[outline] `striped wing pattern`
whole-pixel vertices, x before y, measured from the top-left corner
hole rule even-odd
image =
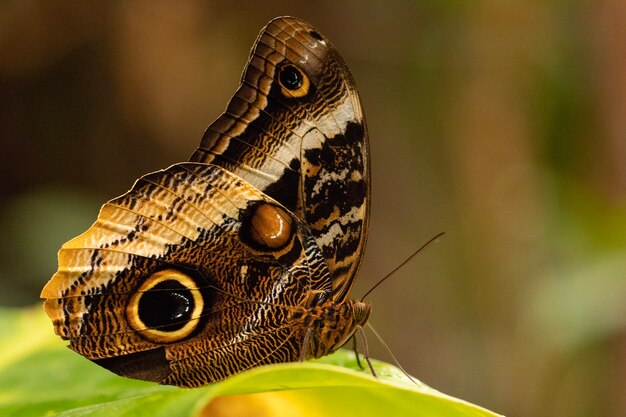
[[[308,224],[329,266],[337,302],[343,301],[350,288],[365,249],[369,202],[369,164],[367,146],[367,133],[359,96],[351,74],[336,49],[308,23],[294,18],[278,18],[269,23],[259,35],[243,73],[241,85],[228,105],[225,113],[209,126],[192,160],[221,165],[281,202]],[[281,93],[276,71],[286,63],[298,64],[312,82],[308,95],[299,98],[289,97]]]

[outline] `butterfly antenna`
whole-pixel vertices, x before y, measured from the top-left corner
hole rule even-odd
[[[435,236],[425,243],[413,253],[397,267],[380,280],[369,290],[362,297],[360,301],[364,301],[365,297],[368,295],[381,284],[406,264],[415,256],[432,243],[445,234],[445,232],[440,232]]]
[[[380,342],[390,355],[393,360],[395,364],[409,380],[416,385],[421,386],[424,384],[419,383],[410,375],[406,371],[399,362],[389,347],[372,325],[368,322],[366,324],[368,327]]]

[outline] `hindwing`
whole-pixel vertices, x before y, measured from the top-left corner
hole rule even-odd
[[[137,181],[128,193],[105,204],[93,226],[81,235],[66,243],[59,252],[59,270],[43,290],[46,311],[53,321],[57,334],[68,340],[73,350],[120,374],[163,383],[192,386],[216,380],[259,364],[295,360],[301,350],[303,333],[290,319],[293,310],[307,308],[331,298],[331,282],[326,265],[307,228],[283,206],[242,179],[218,166],[185,162],[146,176]],[[273,232],[280,234],[276,245],[263,237],[256,224],[265,224],[276,215],[284,224]]]

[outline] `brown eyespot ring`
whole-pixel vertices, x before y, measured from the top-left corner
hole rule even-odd
[[[277,74],[277,80],[281,88],[282,95],[289,98],[297,98],[302,97],[308,94],[310,85],[309,79],[303,71],[291,64],[287,64],[279,67]]]
[[[179,341],[191,335],[197,327],[204,305],[203,297],[194,280],[177,270],[169,269],[154,273],[145,280],[131,297],[126,308],[126,316],[131,327],[147,340],[156,343],[171,343]]]

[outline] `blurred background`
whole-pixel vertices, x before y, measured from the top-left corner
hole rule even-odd
[[[138,176],[188,159],[209,123],[219,115],[236,88],[250,48],[260,28],[275,15],[293,15],[309,21],[332,40],[350,66],[361,92],[371,136],[373,206],[368,248],[353,295],[360,296],[424,242],[442,230],[447,233],[368,297],[374,306],[371,321],[409,373],[437,389],[510,416],[626,416],[626,4],[623,0],[579,1],[315,1],[177,1],[102,2],[98,1],[0,1],[0,306],[37,304],[39,291],[56,269],[56,253],[61,244],[90,226],[103,202],[126,191]],[[368,337],[373,357],[392,361],[375,337]]]

